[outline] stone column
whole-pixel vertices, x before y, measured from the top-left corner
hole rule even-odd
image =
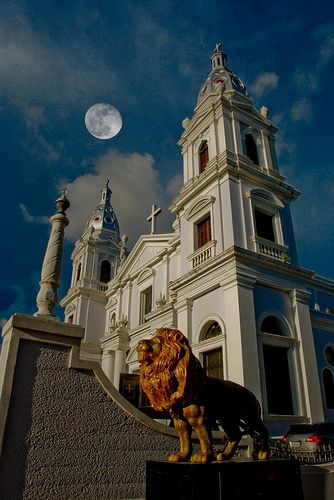
[[[114,375],[113,383],[117,390],[119,390],[120,374],[126,372],[126,353],[129,348],[129,338],[128,329],[126,328],[127,322],[122,318],[118,323],[118,327],[116,331],[118,335],[117,344],[115,350]]]
[[[111,381],[113,380],[114,370],[115,360],[115,356],[114,351],[110,350],[103,350],[102,359],[101,365],[103,370]]]
[[[69,224],[65,211],[70,205],[64,191],[62,196],[56,200],[55,204],[58,212],[49,219],[52,227],[46,251],[43,262],[41,274],[40,289],[36,299],[38,309],[34,316],[43,316],[49,319],[59,319],[53,314],[54,309],[58,303],[58,289],[60,285],[60,279],[62,263],[64,232],[65,227]]]
[[[102,368],[117,390],[119,390],[120,374],[127,372],[126,361],[126,354],[129,349],[130,340],[127,325],[127,321],[125,318],[121,318],[115,327],[108,336],[102,339],[101,346],[103,352],[102,357]]]
[[[119,390],[120,380],[120,374],[125,372],[126,364],[126,352],[121,349],[116,349],[115,352],[114,374],[114,386],[115,386],[117,390]]]

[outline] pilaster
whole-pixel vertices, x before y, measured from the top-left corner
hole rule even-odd
[[[178,317],[177,325],[178,329],[186,336],[191,344],[192,342],[192,319],[193,299],[186,299],[181,302],[175,305],[177,312],[177,319]]]
[[[312,421],[323,421],[324,417],[319,378],[313,335],[309,306],[309,302],[311,295],[307,290],[293,289],[290,293],[290,301],[291,299],[296,335],[300,344],[300,357],[302,380],[300,390],[305,401],[306,408],[306,412]]]
[[[224,290],[224,303],[226,313],[224,317],[226,326],[227,366],[227,378],[243,385],[253,392],[261,402],[261,392],[257,341],[256,320],[254,305],[254,285],[256,280],[253,276],[234,270],[228,273],[221,285]]]

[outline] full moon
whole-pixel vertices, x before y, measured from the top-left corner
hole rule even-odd
[[[122,117],[118,110],[112,105],[105,103],[97,103],[88,109],[85,116],[85,124],[87,129],[91,135],[99,139],[110,139],[118,134],[122,127]]]

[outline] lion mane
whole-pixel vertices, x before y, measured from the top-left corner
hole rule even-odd
[[[189,386],[188,381],[190,371],[193,376],[195,371],[201,373],[200,367],[196,367],[195,359],[190,349],[188,341],[179,330],[168,328],[160,328],[153,339],[141,341],[138,348],[139,353],[142,349],[143,355],[141,360],[140,379],[142,388],[148,397],[154,409],[159,411],[164,410],[170,411],[177,407],[180,402],[184,400],[185,393],[189,392]]]

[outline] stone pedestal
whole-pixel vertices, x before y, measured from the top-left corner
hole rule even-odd
[[[149,461],[146,465],[146,500],[201,500],[205,499],[216,500],[243,500],[247,499],[254,500],[303,500],[303,494],[298,460],[270,460],[266,461],[236,460],[235,461],[219,462],[208,464],[174,463]]]

